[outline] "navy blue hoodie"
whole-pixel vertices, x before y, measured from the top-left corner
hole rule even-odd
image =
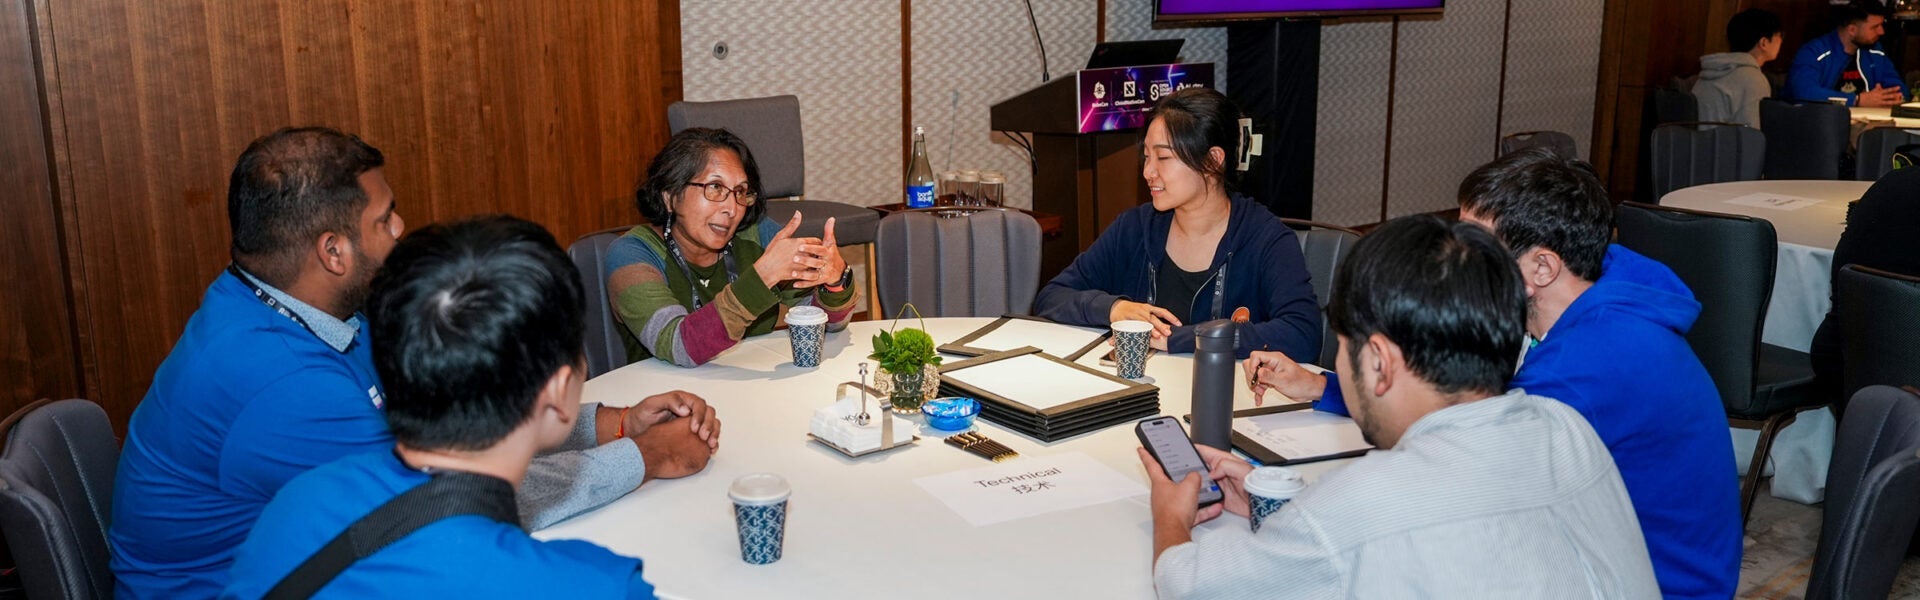
[[[1543,340],[1527,352],[1509,387],[1562,401],[1585,416],[1611,452],[1637,514],[1661,590],[1666,598],[1729,598],[1736,592],[1742,549],[1737,470],[1718,390],[1684,337],[1702,310],[1688,288],[1664,265],[1615,244],[1606,254],[1602,276],[1561,315]],[[1317,410],[1348,414],[1337,378],[1329,372],[1325,395],[1314,405]]]
[[[1248,307],[1252,320],[1240,329],[1236,354],[1244,359],[1251,350],[1266,348],[1307,362],[1318,360],[1321,339],[1319,310],[1297,236],[1265,207],[1241,195],[1232,195],[1228,227],[1214,253],[1210,278],[1202,288],[1189,315],[1179,315],[1183,325],[1174,329],[1167,346],[1170,353],[1191,353],[1194,349],[1193,326],[1211,320],[1230,317],[1235,308]],[[1035,299],[1035,314],[1053,321],[1081,326],[1108,327],[1113,302],[1123,299],[1154,304],[1157,271],[1167,260],[1166,246],[1173,220],[1172,211],[1155,211],[1151,204],[1144,204],[1122,213],[1069,267],[1042,288]]]

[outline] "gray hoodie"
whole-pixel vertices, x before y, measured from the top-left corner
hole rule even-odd
[[[1700,121],[1737,123],[1756,129],[1760,127],[1759,102],[1771,95],[1771,86],[1755,58],[1747,52],[1729,52],[1706,55],[1701,58],[1702,71],[1692,91],[1698,102]]]

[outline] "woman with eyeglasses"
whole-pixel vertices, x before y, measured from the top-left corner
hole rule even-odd
[[[849,317],[855,300],[848,267],[838,251],[832,219],[827,220],[824,239],[793,236],[803,217],[797,213],[783,227],[763,218],[764,208],[758,197],[761,182],[754,158],[742,139],[723,129],[691,128],[677,133],[651,162],[635,197],[636,207],[649,224],[637,226],[611,244],[605,264],[606,289],[631,363],[654,357],[685,367],[702,365],[746,337],[772,332],[780,306],[816,305],[828,313],[829,327],[837,328]]]

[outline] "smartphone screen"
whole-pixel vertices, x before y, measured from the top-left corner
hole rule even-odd
[[[1199,499],[1199,507],[1221,501],[1222,493],[1217,483],[1211,479],[1205,464],[1177,419],[1169,415],[1138,422],[1136,433],[1144,447],[1155,457],[1169,477],[1176,482],[1183,480],[1190,473],[1199,473],[1204,480]]]

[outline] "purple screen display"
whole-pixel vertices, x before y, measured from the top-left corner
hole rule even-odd
[[[1444,0],[1159,0],[1159,12],[1164,15],[1187,15],[1286,12],[1367,11],[1374,10],[1421,9],[1441,8]]]

